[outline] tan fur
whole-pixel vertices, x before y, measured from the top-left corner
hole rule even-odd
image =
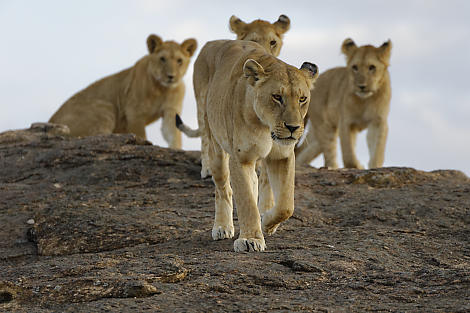
[[[231,31],[237,35],[237,40],[246,40],[256,42],[265,48],[267,52],[274,56],[278,56],[283,43],[283,34],[288,31],[290,27],[290,19],[284,15],[280,15],[278,21],[272,23],[259,19],[247,24],[237,17],[233,15],[230,19],[229,26]]]
[[[278,56],[283,43],[283,34],[288,31],[290,27],[290,19],[284,15],[280,15],[277,21],[272,23],[259,19],[247,24],[237,17],[233,15],[230,19],[229,24],[230,30],[236,34],[238,40],[246,40],[259,43],[270,55]],[[201,161],[202,165],[201,172],[201,177],[204,178],[210,175],[208,163],[208,140],[202,136],[201,141]],[[178,128],[189,137],[198,137],[205,132],[200,128],[204,121],[201,121],[202,116],[198,113],[198,122],[199,128],[195,130],[190,129],[187,125],[177,122]]]
[[[142,138],[146,139],[145,126],[163,117],[162,130],[163,136],[171,148],[181,149],[181,134],[176,128],[174,122],[174,116],[181,112],[185,88],[182,80],[191,58],[197,46],[195,39],[187,39],[180,45],[173,41],[164,42],[157,35],[150,35],[147,40],[149,54],[142,58],[132,67],[99,80],[73,96],[63,104],[57,112],[51,117],[50,122],[67,125],[70,129],[72,136],[85,136],[115,133],[133,133]]]
[[[234,236],[232,193],[236,202],[240,231],[239,237],[234,243],[234,251],[261,251],[265,249],[264,232],[272,234],[281,222],[289,218],[294,211],[294,146],[303,131],[303,120],[307,112],[310,91],[317,76],[316,66],[305,62],[301,70],[295,68],[266,53],[265,49],[255,42],[220,40],[209,42],[204,46],[195,63],[193,81],[201,126],[204,131],[202,135],[208,142],[209,165],[216,188],[215,197],[215,220],[212,232],[213,240],[229,238]],[[260,188],[260,196],[262,219],[257,207],[258,191],[258,179],[255,169],[257,160],[262,160],[268,179],[263,179],[264,183],[270,182],[271,186],[264,186]],[[274,192],[274,205],[271,209],[272,195],[270,187]],[[268,201],[269,206],[263,204]]]
[[[336,160],[336,140],[339,132],[344,166],[348,168],[363,168],[359,162],[354,151],[357,132],[368,127],[367,141],[370,155],[369,168],[383,167],[386,140],[388,131],[387,119],[391,95],[391,89],[388,69],[392,43],[388,41],[378,48],[368,45],[359,47],[350,39],[346,39],[342,45],[342,51],[345,55],[347,60],[347,66],[330,69],[320,76],[312,93],[308,114],[311,124],[311,128],[301,146],[296,151],[298,165],[307,164],[322,152],[324,154],[325,166],[333,169],[338,168]]]

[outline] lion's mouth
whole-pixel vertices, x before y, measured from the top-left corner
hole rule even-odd
[[[362,99],[365,99],[373,95],[373,92],[371,91],[356,91],[355,94]]]
[[[173,80],[168,80],[166,81],[162,81],[161,84],[166,87],[170,88],[175,87],[178,83],[177,81]]]
[[[271,132],[271,138],[275,141],[279,143],[287,145],[294,144],[297,140],[297,139],[291,136],[287,137],[281,137],[277,136],[274,132]]]

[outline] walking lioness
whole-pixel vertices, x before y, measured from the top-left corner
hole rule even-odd
[[[193,81],[198,110],[201,114],[204,132],[202,136],[208,139],[209,165],[216,188],[215,197],[215,220],[212,231],[212,236],[214,240],[234,237],[232,194],[232,187],[237,206],[240,234],[234,245],[234,251],[262,251],[266,248],[263,233],[272,234],[281,222],[289,218],[294,211],[294,147],[303,132],[303,121],[308,108],[310,93],[317,75],[317,67],[310,63],[304,63],[300,70],[283,62],[271,55],[259,44],[248,41],[221,40],[209,42],[204,46],[195,62]],[[261,160],[268,173],[271,186],[274,192],[275,205],[267,210],[261,210],[262,219],[257,207],[258,191],[258,178],[255,170],[256,160]],[[268,188],[261,188],[259,193]],[[265,198],[260,194],[260,200]]]
[[[250,23],[246,23],[234,15],[232,15],[229,22],[230,30],[236,34],[238,40],[246,40],[256,42],[265,48],[266,52],[274,56],[278,56],[283,43],[283,34],[288,31],[290,27],[290,19],[285,15],[280,15],[277,21],[273,23],[259,19],[255,20]],[[210,175],[210,172],[208,166],[208,141],[202,135],[201,140],[201,177],[204,178]],[[194,130],[183,124],[179,116],[176,116],[176,124],[179,129],[189,137],[200,137],[203,132],[200,113],[198,111],[198,129]]]
[[[150,35],[147,40],[149,54],[140,59],[134,66],[113,75],[108,76],[96,82],[73,96],[63,104],[57,112],[51,117],[50,122],[67,125],[72,136],[85,136],[115,133],[133,133],[142,138],[146,139],[145,126],[163,117],[162,130],[163,136],[171,148],[181,149],[181,134],[176,128],[174,122],[175,114],[181,113],[185,87],[182,79],[187,69],[190,59],[197,47],[196,39],[187,39],[181,45],[173,41],[164,41],[156,35]]]
[[[324,153],[325,166],[333,169],[338,168],[336,160],[336,140],[339,133],[344,166],[348,168],[363,168],[355,154],[356,133],[368,127],[367,140],[370,155],[369,168],[382,167],[384,160],[385,147],[388,131],[387,118],[389,111],[391,92],[390,79],[388,69],[392,45],[390,40],[377,47],[369,45],[357,47],[353,40],[347,38],[342,45],[342,51],[345,55],[347,60],[347,66],[330,69],[320,76],[312,93],[308,114],[311,124],[311,128],[302,144],[296,151],[296,160],[298,164],[307,164],[321,153]]]

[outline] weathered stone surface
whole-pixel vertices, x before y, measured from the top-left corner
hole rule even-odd
[[[0,133],[0,312],[244,312],[261,311],[279,312],[302,311],[332,312],[343,311],[441,311],[464,312],[470,309],[470,180],[458,171],[423,172],[408,168],[387,168],[372,170],[342,170],[332,171],[303,168],[296,172],[296,213],[271,237],[267,237],[268,250],[263,253],[233,253],[233,240],[212,241],[210,236],[213,214],[213,183],[209,180],[200,180],[199,154],[160,148],[129,135],[115,135],[73,139],[67,138],[67,130],[52,124],[36,124],[30,129]]]

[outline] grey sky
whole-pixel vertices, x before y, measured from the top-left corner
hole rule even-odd
[[[426,170],[446,168],[459,169],[470,175],[470,90],[469,86],[470,60],[470,1],[360,1],[182,1],[125,1],[121,0],[79,1],[0,1],[0,32],[1,36],[0,63],[0,130],[24,128],[37,121],[46,121],[65,100],[94,81],[132,65],[147,52],[145,41],[149,33],[156,33],[166,40],[172,39],[180,42],[189,37],[197,38],[200,49],[207,40],[235,37],[228,29],[228,18],[233,14],[248,22],[259,17],[274,22],[281,13],[291,18],[291,29],[286,35],[280,58],[297,67],[305,61],[315,62],[322,71],[331,67],[344,65],[344,59],[340,52],[340,44],[347,37],[353,38],[358,45],[369,44],[378,45],[390,38],[393,43],[391,62],[392,94],[391,112],[389,118],[390,130],[386,153],[385,166],[408,166]],[[193,127],[197,126],[191,79],[192,65],[185,78],[187,91],[184,102],[183,119]],[[165,146],[158,122],[146,128],[148,137],[155,144]],[[362,163],[367,164],[368,158],[364,132],[358,139],[358,154]],[[199,140],[184,138],[183,149],[199,149]],[[322,165],[320,157],[313,165]]]

